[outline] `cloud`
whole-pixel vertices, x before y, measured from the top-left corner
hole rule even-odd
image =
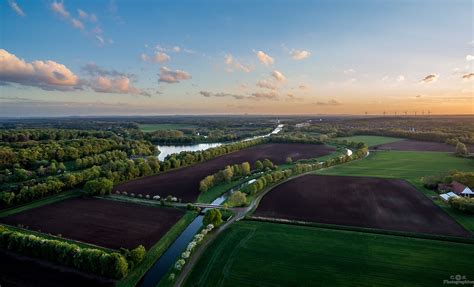
[[[396,79],[397,82],[401,82],[405,81],[405,79],[404,75],[398,75]]]
[[[78,77],[64,65],[58,63],[50,60],[45,61],[37,60],[29,63],[23,60],[3,49],[0,49],[0,82],[15,83],[22,85],[39,87],[46,90],[66,90],[76,88],[79,82]]]
[[[292,50],[291,52],[290,50],[290,54],[292,58],[292,59],[297,60],[302,60],[306,58],[310,57],[311,53],[311,52],[304,50]]]
[[[95,23],[93,22],[97,22],[97,16],[94,14],[90,14],[81,9],[79,9],[77,10],[78,14],[78,16],[81,20],[82,19]]]
[[[140,55],[141,60],[145,62],[148,61],[149,61],[149,56],[147,54],[143,53]]]
[[[276,70],[274,70],[271,75],[279,82],[282,82],[286,80],[285,76],[280,72]]]
[[[355,72],[355,70],[351,68],[349,69],[347,69],[342,72],[347,75],[354,74]]]
[[[153,61],[158,63],[162,63],[166,62],[170,60],[170,56],[165,53],[159,52],[155,53],[155,54],[153,58]]]
[[[310,87],[309,86],[305,84],[302,84],[297,87],[301,90],[306,90],[304,91],[309,90],[310,90]]]
[[[434,74],[430,74],[428,75],[420,81],[423,83],[432,83],[436,82],[439,77],[439,75]]]
[[[243,64],[232,56],[232,54],[226,54],[224,57],[225,63],[228,72],[233,72],[235,68],[235,70],[242,71],[248,73],[252,71],[253,69],[252,65],[247,65]]]
[[[84,26],[82,22],[81,21],[74,18],[72,18],[71,21],[72,25],[76,28],[81,29],[79,30],[84,30]]]
[[[166,67],[161,67],[160,69],[159,78],[159,82],[172,83],[178,83],[182,80],[187,80],[192,78],[190,74],[188,72],[179,70],[174,71],[169,69]]]
[[[90,87],[96,92],[105,93],[130,94],[135,95],[140,95],[150,97],[150,93],[144,91],[132,86],[128,77],[122,76],[113,77],[105,76],[99,76],[90,83]]]
[[[278,95],[276,92],[272,91],[270,92],[260,92],[252,93],[250,99],[261,100],[277,100],[278,96]]]
[[[220,92],[218,93],[214,93],[206,91],[201,91],[199,92],[202,96],[207,97],[232,97],[239,100],[245,99],[246,97],[242,95],[233,94]]]
[[[467,55],[466,57],[466,61],[473,61],[474,60],[474,56],[472,55]]]
[[[339,101],[334,99],[324,102],[322,102],[320,101],[316,102],[316,105],[323,106],[338,106],[343,104]]]
[[[267,66],[272,65],[274,63],[274,59],[270,56],[262,51],[259,51],[256,53],[257,57],[261,63]]]
[[[303,101],[303,99],[292,94],[288,94],[287,93],[286,98],[285,100],[289,102],[302,101]]]
[[[26,15],[18,4],[13,0],[9,0],[8,2],[10,6],[18,15],[23,17],[26,16]]]
[[[257,86],[261,88],[264,88],[272,90],[276,90],[277,88],[278,87],[274,84],[266,80],[261,80],[257,82],[256,85]]]
[[[65,5],[61,2],[52,2],[50,6],[52,10],[52,11],[61,16],[65,18],[69,18],[70,14],[66,9],[64,6]]]
[[[467,80],[474,80],[474,73],[469,73],[464,75],[463,74],[462,79]]]

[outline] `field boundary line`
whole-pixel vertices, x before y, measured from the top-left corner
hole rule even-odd
[[[367,233],[401,237],[414,238],[426,240],[431,240],[449,242],[465,244],[474,244],[474,238],[470,237],[456,237],[450,236],[436,235],[421,233],[407,232],[390,230],[370,228],[342,225],[328,224],[312,222],[303,221],[291,220],[280,218],[274,218],[254,216],[248,216],[243,220],[250,221],[261,222],[265,222],[277,224],[282,224],[298,226],[311,227],[323,229],[347,231],[352,232]]]

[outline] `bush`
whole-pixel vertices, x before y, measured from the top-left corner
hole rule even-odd
[[[135,266],[141,262],[144,258],[146,254],[146,250],[144,246],[142,245],[140,245],[134,249],[130,250],[129,261],[133,263],[133,266]]]
[[[97,179],[88,181],[84,186],[84,190],[87,194],[92,195],[106,195],[111,193],[113,187],[113,183],[112,181],[105,178],[99,178]]]
[[[451,197],[449,200],[449,204],[454,208],[462,212],[469,214],[474,214],[474,198],[469,198],[459,197],[455,198]]]
[[[217,209],[211,209],[207,211],[204,217],[203,222],[204,225],[208,225],[211,224],[215,226],[219,226],[222,222],[222,216],[221,212]]]
[[[228,200],[228,205],[231,207],[239,207],[243,206],[247,204],[247,199],[246,194],[240,191],[235,191],[235,192],[231,194]]]

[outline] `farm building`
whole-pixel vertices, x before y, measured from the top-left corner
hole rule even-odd
[[[455,194],[459,196],[470,197],[474,197],[474,192],[467,186],[460,183],[456,181],[454,181],[450,184],[439,184],[438,186],[438,190],[444,192],[445,192],[445,194],[451,193]]]
[[[449,193],[440,194],[440,196],[443,200],[447,202],[452,197],[456,198],[459,197],[458,195],[452,192],[447,192]]]

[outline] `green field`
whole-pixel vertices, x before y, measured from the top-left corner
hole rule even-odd
[[[456,243],[396,236],[288,225],[262,222],[243,221],[235,224],[227,230],[210,245],[188,277],[185,286],[431,286],[443,286],[443,280],[448,280],[451,275],[462,274],[473,280],[474,270],[471,265],[474,254],[473,244]]]
[[[356,142],[362,142],[366,143],[369,147],[373,146],[378,145],[395,142],[403,140],[402,138],[379,136],[362,135],[360,136],[341,137],[335,138],[338,140],[344,140]]]
[[[173,130],[186,129],[190,129],[197,128],[197,126],[185,124],[140,124],[138,125],[141,131],[146,133],[148,132],[152,132],[160,130]]]
[[[389,151],[385,152],[372,152],[367,158],[341,165],[319,171],[318,173],[335,175],[368,176],[398,178],[419,181],[422,176],[433,175],[453,170],[468,171],[474,171],[474,161],[470,159],[456,157],[452,154],[436,152],[422,152],[400,151]]]

